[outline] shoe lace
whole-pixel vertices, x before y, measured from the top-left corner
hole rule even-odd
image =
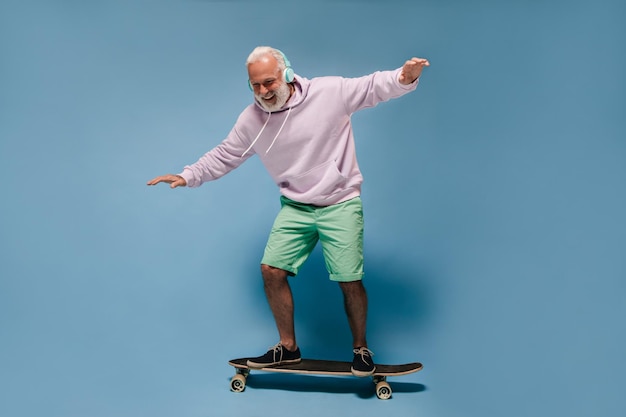
[[[283,348],[282,344],[280,342],[275,345],[268,348],[269,351],[273,351],[274,356],[274,360],[276,360],[276,355],[278,354],[279,356],[278,361],[282,360]]]
[[[278,350],[282,349],[282,345],[280,342],[275,345],[270,347],[269,348],[268,350],[278,351]]]
[[[372,351],[365,347],[360,347],[362,348],[355,348],[352,352],[356,355],[360,355],[363,362],[369,364],[369,363],[366,358],[370,358],[374,356],[374,354]]]

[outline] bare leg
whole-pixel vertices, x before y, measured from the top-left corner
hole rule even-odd
[[[294,319],[294,306],[292,293],[288,281],[288,275],[287,271],[267,265],[262,264],[261,268],[266,296],[274,317],[279,334],[280,342],[287,350],[294,351],[297,347],[295,336]]]
[[[343,292],[344,300],[344,305],[353,337],[353,348],[367,347],[366,334],[366,325],[368,302],[366,292],[361,280],[349,282],[340,282],[339,284]]]

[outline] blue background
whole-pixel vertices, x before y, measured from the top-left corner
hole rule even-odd
[[[34,1],[3,0],[0,4],[0,354],[0,415],[8,417],[278,415],[552,416],[619,416],[626,408],[626,252],[625,3],[617,0],[335,1]],[[355,76],[397,67],[414,55],[431,61],[416,92],[353,116],[359,159],[365,178],[363,193],[366,221],[366,284],[370,294],[369,340],[379,363],[424,362],[423,372],[393,380],[394,399],[378,401],[368,380],[255,375],[244,394],[230,393],[228,358],[256,354],[277,341],[274,325],[264,298],[258,266],[264,243],[278,206],[278,191],[255,157],[225,178],[196,190],[145,186],[153,176],[178,171],[223,139],[251,96],[246,84],[245,57],[261,43],[281,48],[302,76],[338,75]],[[349,359],[350,338],[337,285],[328,281],[318,249],[293,284],[299,342],[306,356]]]

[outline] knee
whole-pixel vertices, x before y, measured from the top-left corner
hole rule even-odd
[[[287,276],[288,276],[288,272],[279,268],[264,264],[261,264],[261,270],[262,276],[266,284],[272,282],[282,281],[286,280]]]

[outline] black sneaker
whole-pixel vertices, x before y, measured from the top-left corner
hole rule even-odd
[[[251,358],[247,361],[247,366],[254,368],[259,368],[282,365],[285,364],[299,363],[301,360],[301,354],[299,348],[292,352],[288,350],[279,343],[278,344],[270,348],[267,353],[259,357]]]
[[[360,377],[366,377],[372,375],[376,369],[373,360],[372,361],[373,352],[365,347],[361,347],[353,350],[354,356],[351,371],[355,376]]]

